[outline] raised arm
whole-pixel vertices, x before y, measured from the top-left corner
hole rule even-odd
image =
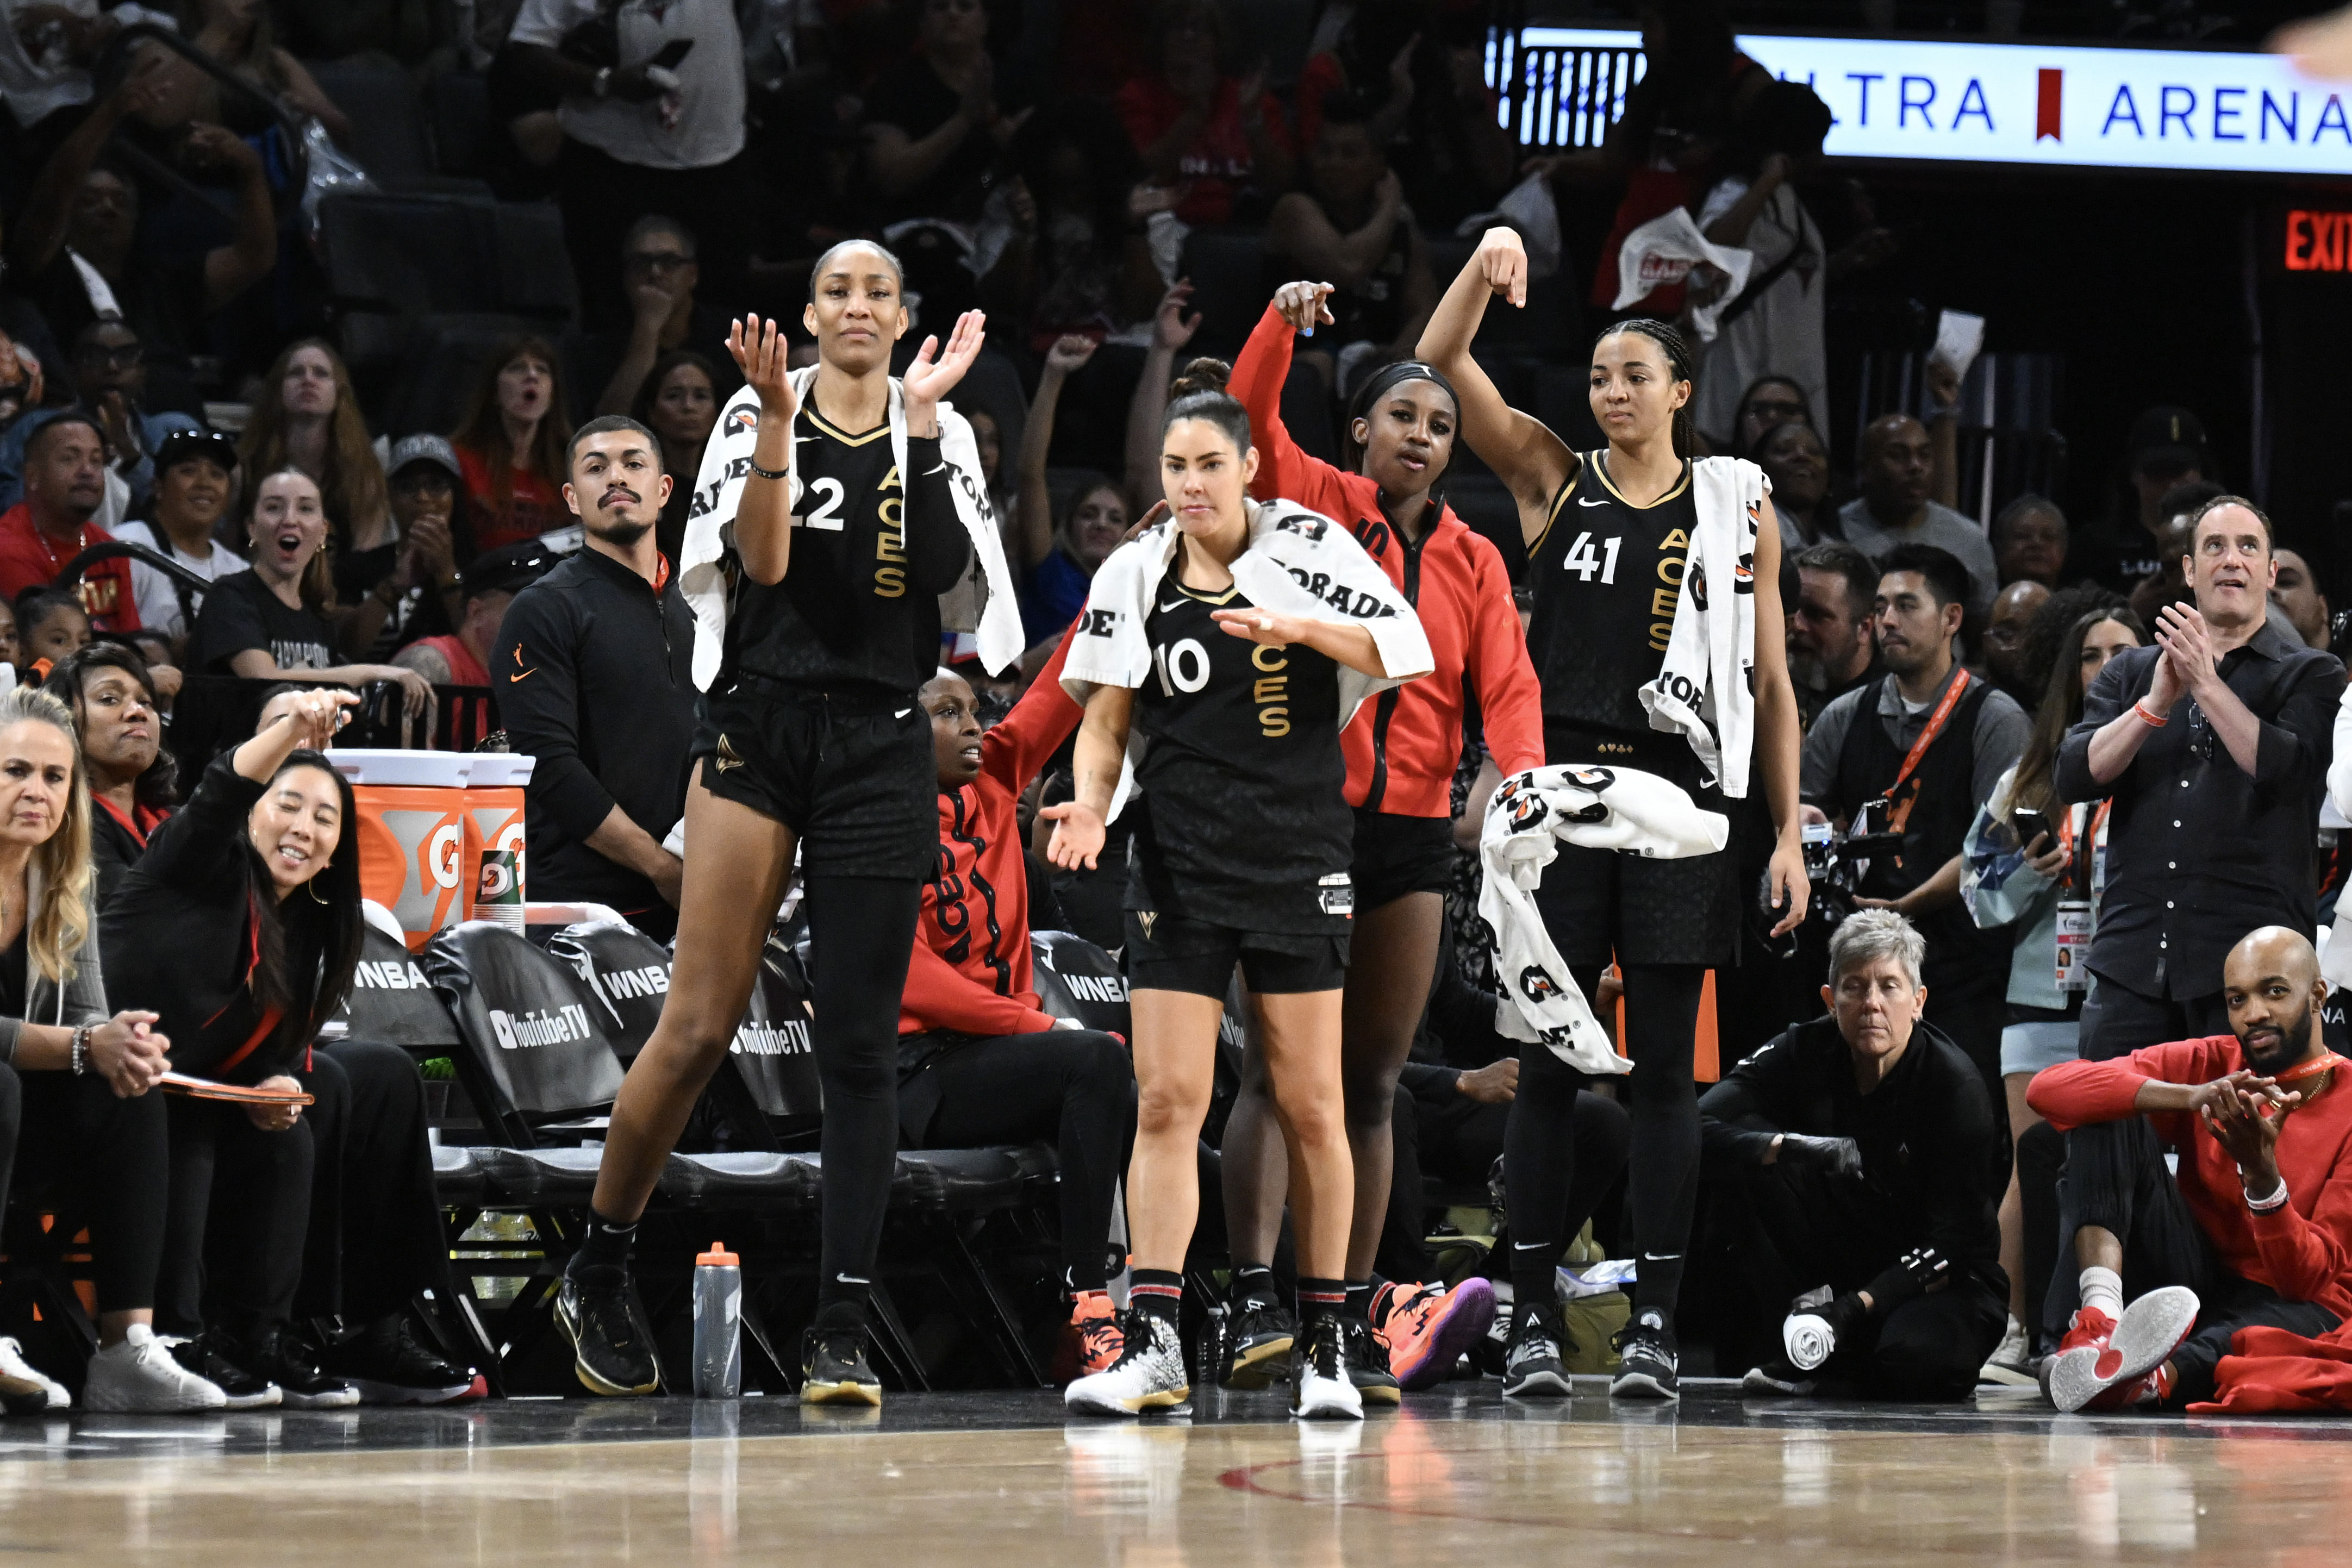
[[[360,699],[351,692],[315,690],[296,694],[287,699],[280,713],[258,729],[254,737],[238,747],[231,763],[237,775],[256,783],[266,783],[297,749],[325,750],[343,721],[343,710],[354,706]]]
[[[754,315],[737,319],[730,327],[728,350],[761,402],[751,469],[742,490],[734,523],[736,549],[748,574],[757,582],[771,586],[782,580],[790,564],[792,428],[797,402],[788,372],[786,340],[779,322]]]
[[[1549,504],[1578,467],[1578,456],[1542,423],[1510,407],[1471,355],[1471,346],[1490,295],[1504,295],[1515,308],[1525,308],[1528,262],[1518,235],[1507,228],[1489,229],[1467,263],[1440,300],[1420,339],[1416,354],[1447,373],[1461,401],[1462,435],[1512,493],[1518,508],[1524,538],[1532,545],[1548,522]]]
[[[234,184],[236,206],[232,242],[207,252],[204,264],[206,305],[218,311],[268,275],[278,258],[275,209],[259,156],[249,143],[224,128],[200,123],[190,128],[187,151],[198,167],[222,174]]]
[[[1322,508],[1318,482],[1332,476],[1331,465],[1301,451],[1290,435],[1280,412],[1282,393],[1292,363],[1294,334],[1334,320],[1324,302],[1334,287],[1327,283],[1298,281],[1282,286],[1234,364],[1227,389],[1248,412],[1253,444],[1259,453],[1259,468],[1250,486],[1252,496],[1262,501],[1286,497]]]
[[[1175,354],[1189,343],[1203,319],[1198,311],[1187,318],[1183,311],[1192,291],[1189,279],[1180,278],[1162,297],[1155,315],[1153,337],[1130,402],[1125,456],[1127,490],[1137,507],[1148,509],[1150,501],[1161,496],[1163,486],[1160,476],[1160,423],[1166,408]]]
[[[1049,350],[1023,431],[1016,508],[1020,564],[1033,567],[1052,550],[1054,531],[1050,490],[1045,473],[1059,399],[1068,377],[1090,361],[1097,346],[1093,340],[1076,333],[1061,337]]]

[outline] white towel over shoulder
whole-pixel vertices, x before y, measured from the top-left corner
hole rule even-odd
[[[1276,612],[1365,626],[1387,672],[1378,678],[1339,665],[1338,723],[1343,729],[1360,705],[1371,695],[1431,671],[1434,661],[1413,608],[1345,527],[1287,500],[1250,504],[1248,547],[1230,565],[1235,586],[1250,604]],[[1146,623],[1162,580],[1176,556],[1181,530],[1164,521],[1115,549],[1096,573],[1060,678],[1066,690],[1082,707],[1098,686],[1140,687],[1153,672]],[[1125,767],[1110,811],[1114,818],[1130,794],[1144,737],[1131,729]]]
[[[724,406],[706,447],[677,568],[680,589],[695,615],[698,629],[691,672],[698,689],[708,689],[721,666],[732,594],[724,562],[734,548],[733,527],[756,444],[760,401],[756,390],[740,388]],[[985,591],[977,625],[981,655],[991,673],[1001,673],[1020,657],[1024,643],[1012,572],[1006,561],[996,517],[984,485],[975,441],[968,422],[943,401],[938,408],[942,459],[947,465],[957,515],[971,543],[976,568],[953,592]],[[902,384],[896,377],[889,382],[888,417],[894,460],[905,475],[908,440]],[[790,373],[798,406],[806,408],[819,368],[811,365]],[[803,489],[794,440],[788,466],[791,504],[797,523]]]
[[[1479,842],[1484,875],[1479,904],[1503,994],[1497,1008],[1496,1029],[1507,1039],[1546,1044],[1564,1063],[1589,1074],[1628,1072],[1632,1062],[1616,1052],[1561,959],[1532,898],[1561,842],[1673,860],[1720,852],[1727,840],[1727,818],[1696,807],[1684,789],[1640,770],[1596,766],[1552,766],[1515,775],[1498,787],[1487,808]]]
[[[1728,799],[1746,798],[1755,725],[1754,674],[1756,628],[1754,564],[1762,506],[1771,486],[1759,466],[1744,459],[1711,457],[1694,461],[1692,480],[1696,524],[1659,675],[1638,693],[1654,729],[1684,734],[1708,777]]]

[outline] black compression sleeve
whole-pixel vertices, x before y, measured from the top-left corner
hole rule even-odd
[[[955,476],[948,471],[940,438],[908,437],[908,449],[906,548],[910,565],[910,581],[915,590],[936,596],[953,588],[962,576],[970,556],[970,539],[956,512],[954,494]]]

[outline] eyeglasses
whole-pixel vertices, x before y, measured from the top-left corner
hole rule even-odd
[[[634,252],[624,257],[625,265],[631,271],[647,274],[666,273],[694,265],[697,257],[677,251]]]

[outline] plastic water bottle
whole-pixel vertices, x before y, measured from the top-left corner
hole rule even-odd
[[[723,1243],[715,1241],[710,1250],[697,1256],[693,1293],[693,1394],[697,1399],[736,1399],[740,1394],[740,1321],[741,1300],[741,1271],[738,1256],[724,1249]]]

